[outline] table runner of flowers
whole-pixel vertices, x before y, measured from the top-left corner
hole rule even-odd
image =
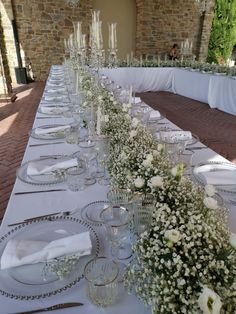
[[[215,189],[208,185],[204,189],[198,186],[183,174],[183,165],[173,165],[163,146],[137,118],[132,118],[130,114],[130,104],[120,104],[114,97],[112,92],[107,91],[102,82],[98,80],[94,74],[90,75],[86,70],[80,70],[80,89],[86,94],[86,99],[82,106],[95,110],[98,104],[102,106],[103,118],[103,134],[109,136],[110,141],[109,170],[113,187],[129,189],[143,193],[152,193],[156,198],[156,208],[153,214],[152,227],[150,231],[145,231],[133,247],[134,253],[133,259],[127,269],[125,276],[125,285],[129,291],[134,291],[141,300],[152,308],[152,312],[169,314],[180,313],[207,313],[211,314],[224,313],[232,314],[236,312],[236,235],[231,234],[227,226],[226,208],[220,207],[214,197]]]

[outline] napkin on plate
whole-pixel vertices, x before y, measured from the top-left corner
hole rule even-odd
[[[137,104],[142,102],[141,98],[139,97],[132,97],[132,104]]]
[[[202,172],[201,173],[205,179],[207,184],[214,185],[236,185],[236,170],[218,170],[220,171],[216,171]]]
[[[61,126],[53,127],[43,128],[39,128],[41,127],[36,128],[34,132],[35,132],[36,135],[40,135],[45,134],[55,133],[60,131],[64,131],[70,128],[70,125],[65,125]]]
[[[54,160],[52,164],[52,160],[48,160],[46,159],[39,162],[40,161],[33,161],[29,162],[27,169],[27,175],[31,176],[45,174],[45,173],[49,173],[56,170],[61,169],[67,169],[69,168],[78,166],[78,160],[75,158],[71,159],[65,160],[62,161]]]
[[[153,120],[155,120],[161,117],[161,115],[159,111],[155,110],[154,112],[154,110],[150,112],[150,118],[148,119]]]
[[[76,254],[82,256],[91,254],[92,245],[89,232],[90,231],[78,234],[77,234],[48,242],[44,241],[29,240],[21,239],[11,239],[7,244],[3,252],[1,259],[1,269],[5,269],[22,265],[39,263],[40,262],[44,262],[60,256]]]
[[[52,106],[51,107],[41,106],[40,110],[41,110],[42,113],[49,114],[62,113],[67,111],[69,109],[66,107],[60,107],[60,108]]]
[[[162,139],[166,140],[181,141],[188,140],[192,139],[192,135],[190,131],[185,131],[179,130],[181,131],[167,131],[161,132],[161,135]]]
[[[47,93],[50,93],[48,94],[53,93],[57,93],[57,92],[61,93],[65,92],[65,88],[61,87],[59,87],[55,89],[47,89]]]
[[[57,100],[61,99],[59,100],[63,101],[67,98],[63,95],[58,95],[54,96],[48,95],[50,96],[46,95],[45,94],[44,99],[47,101],[52,101]]]

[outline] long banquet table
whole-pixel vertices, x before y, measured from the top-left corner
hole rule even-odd
[[[220,110],[231,114],[236,115],[236,77],[227,77],[223,75],[219,75],[206,73],[203,73],[197,70],[180,68],[140,68],[130,67],[128,68],[106,69],[102,69],[101,72],[120,85],[124,87],[128,85],[132,85],[135,92],[160,91],[167,91],[193,99],[208,104],[212,108],[216,108]]]
[[[16,192],[23,191],[44,190],[44,187],[35,186],[24,183],[18,179],[16,180],[0,230],[1,237],[12,229],[7,225],[32,217],[62,211],[72,210],[75,208],[79,208],[93,201],[106,199],[107,187],[96,184],[89,187],[85,190],[80,192],[74,192],[66,191],[62,192],[20,195],[15,195]],[[101,313],[119,314],[128,312],[131,314],[146,314],[151,313],[150,309],[145,307],[134,295],[129,295],[121,288],[119,298],[115,304],[105,309],[101,309],[91,304],[86,296],[85,281],[81,280],[77,285],[70,289],[57,295],[46,298],[41,298],[34,300],[16,300],[6,296],[0,295],[0,314],[8,314],[41,308],[59,303],[70,302],[84,302],[83,307],[66,309],[62,311],[53,311],[53,313],[73,314],[78,313],[94,314]],[[49,142],[44,140],[37,140],[30,137],[22,163],[34,159],[38,158],[42,155],[65,154],[72,154],[78,150],[77,145],[64,143],[63,144],[32,147],[28,145]],[[196,164],[203,161],[218,160],[225,161],[225,159],[209,148],[205,147],[205,149],[195,151],[193,163]],[[72,118],[61,118],[37,119],[45,115],[37,112],[33,127],[37,127],[43,125],[57,123],[68,123],[72,122]],[[229,225],[232,231],[236,233],[236,208],[231,204],[229,215]],[[65,182],[54,186],[57,188],[66,188]],[[178,128],[178,127],[166,119],[166,121],[169,125]],[[25,289],[25,294],[29,288],[22,285],[22,289]],[[205,146],[200,143],[196,143],[195,146]],[[105,232],[100,229],[101,234]],[[80,216],[80,211],[77,215]]]

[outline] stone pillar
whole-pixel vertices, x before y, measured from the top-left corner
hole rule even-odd
[[[203,62],[205,62],[208,54],[208,49],[211,32],[212,24],[214,16],[214,6],[212,6],[209,10],[209,12],[204,12],[202,18],[202,26],[199,51],[198,57],[198,61]]]
[[[5,41],[6,56],[9,68],[9,72],[11,79],[13,83],[16,83],[15,72],[14,68],[18,66],[16,52],[15,48],[15,44],[12,26],[13,13],[12,4],[11,0],[1,0],[0,3],[0,9],[2,28]]]
[[[8,63],[7,52],[5,44],[5,39],[2,26],[1,19],[1,14],[0,17],[0,95],[1,99],[2,97],[4,98],[12,93],[12,89],[10,72]]]

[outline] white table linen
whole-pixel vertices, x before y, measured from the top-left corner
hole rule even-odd
[[[236,80],[230,77],[220,76],[211,76],[210,84],[209,87],[209,91],[208,102],[211,108],[216,108],[222,111],[226,112],[230,114],[236,115]]]
[[[89,187],[86,190],[74,193],[70,191],[50,193],[21,195],[21,196],[14,195],[15,192],[24,191],[31,191],[38,190],[39,187],[24,183],[17,179],[16,180],[0,230],[1,236],[10,230],[8,224],[23,220],[35,216],[53,213],[59,210],[64,211],[80,208],[89,203],[98,200],[106,200],[107,187],[96,184]],[[91,304],[86,295],[85,281],[81,280],[78,285],[71,289],[53,297],[30,301],[23,301],[11,299],[0,295],[0,314],[6,314],[23,311],[32,310],[41,307],[45,307],[64,302],[83,302],[85,306],[77,308],[63,309],[63,314],[76,314],[80,313],[93,314],[117,314],[129,312],[129,314],[151,314],[150,309],[145,307],[134,295],[128,295],[123,289],[120,293],[120,297],[115,304],[104,309],[100,309],[92,304]],[[30,138],[22,163],[37,158],[42,155],[59,154],[70,154],[78,150],[77,145],[64,143],[56,145],[52,145],[33,147],[29,147],[29,144],[34,144],[39,143],[38,139]],[[226,160],[211,149],[206,148],[195,152],[193,159],[194,164],[205,161],[211,161]],[[73,120],[62,117],[58,119],[50,118],[45,120],[36,118],[43,116],[38,112],[34,123],[34,127],[39,127],[40,125],[58,123],[69,123]],[[229,212],[230,217],[229,224],[233,232],[236,232],[236,212],[233,205]],[[65,182],[55,186],[59,188],[65,188]],[[166,119],[165,119],[174,129],[178,127]],[[40,142],[48,143],[48,141],[42,140]],[[203,145],[197,142],[196,146]],[[43,191],[45,187],[40,187]],[[52,313],[57,313],[57,310]]]
[[[174,72],[174,68],[139,68],[133,67],[127,68],[123,68],[110,69],[106,68],[101,69],[101,73],[106,76],[110,79],[116,82],[116,83],[124,88],[132,85],[134,93],[135,92],[160,91],[172,91],[172,81]]]
[[[199,101],[206,103],[208,103],[209,84],[211,76],[211,75],[201,73],[188,70],[175,68],[173,77],[172,88],[174,93],[183,96]]]

